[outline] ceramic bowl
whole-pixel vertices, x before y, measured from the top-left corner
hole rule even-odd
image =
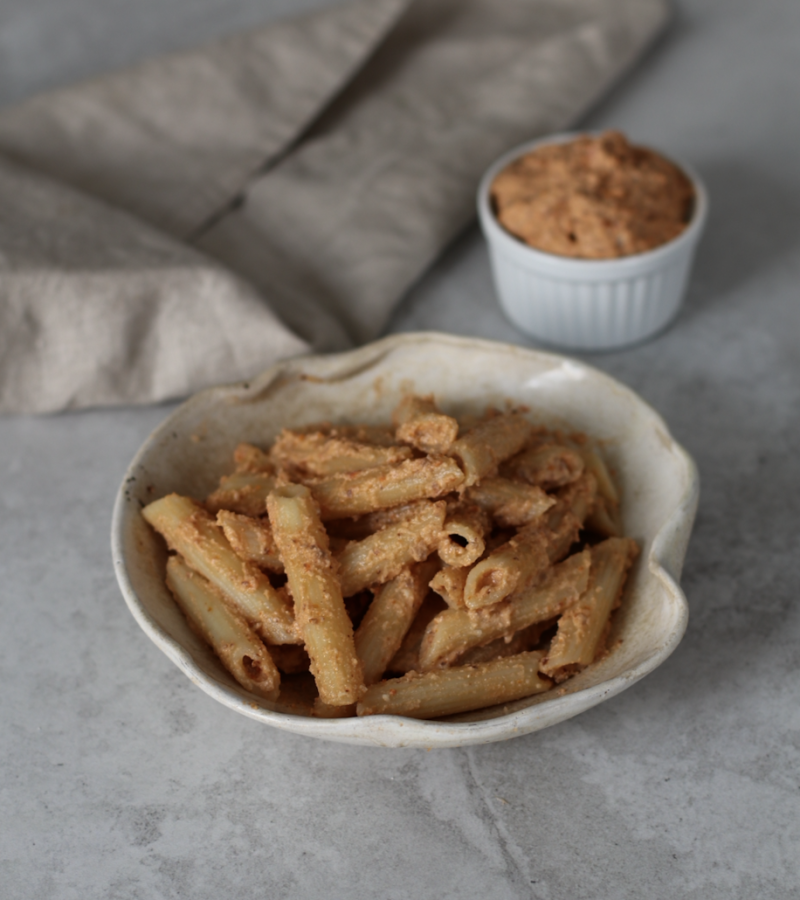
[[[624,690],[664,661],[678,645],[687,624],[687,604],[678,584],[698,498],[698,477],[692,460],[672,438],[660,417],[631,390],[588,366],[563,357],[487,341],[432,334],[394,336],[343,354],[295,358],[279,364],[252,381],[204,390],[183,404],[146,440],[127,470],[116,500],[111,531],[114,566],[124,598],[140,627],[194,684],[231,709],[271,726],[327,740],[386,747],[449,747],[502,740],[559,723]],[[229,469],[233,447],[242,440],[265,445],[285,426],[296,427],[319,421],[385,423],[401,395],[409,390],[434,394],[445,411],[457,415],[482,412],[488,405],[524,404],[536,421],[583,431],[600,440],[621,485],[625,531],[639,541],[643,550],[628,581],[624,603],[614,620],[613,651],[556,691],[446,721],[423,721],[382,715],[362,718],[320,719],[285,713],[242,689],[221,666],[211,651],[191,632],[164,584],[165,548],[139,515],[143,505],[172,491],[203,498]]]
[[[698,176],[684,163],[676,163],[690,179],[694,187],[695,201],[692,217],[683,232],[672,240],[649,251],[618,258],[594,260],[570,258],[536,250],[512,235],[501,226],[492,208],[490,196],[491,186],[497,174],[515,159],[542,145],[566,142],[577,137],[577,132],[553,135],[518,146],[500,157],[487,171],[481,181],[478,193],[478,211],[481,227],[489,247],[493,276],[500,304],[510,321],[525,333],[557,347],[588,350],[610,350],[642,341],[666,327],[677,314],[683,300],[696,247],[704,230],[708,208],[707,192]]]

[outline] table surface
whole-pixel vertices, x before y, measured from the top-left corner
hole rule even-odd
[[[800,898],[800,622],[796,593],[800,577],[800,463],[791,448],[800,446],[800,110],[800,4],[795,0],[683,0],[671,31],[639,68],[586,119],[591,127],[613,126],[692,163],[710,188],[711,214],[684,310],[670,330],[634,350],[582,357],[636,390],[657,409],[700,466],[702,497],[682,581],[692,613],[685,641],[661,668],[620,696],[564,724],[504,743],[442,751],[363,749],[280,733],[231,712],[195,688],[141,632],[123,603],[112,572],[108,535],[113,497],[128,460],[172,406],[0,419],[0,599],[2,611],[0,666],[0,898],[218,898],[236,895],[296,898],[609,898]],[[3,0],[0,10],[0,103],[319,4],[307,0]],[[506,322],[496,306],[485,250],[475,229],[456,244],[402,303],[389,330],[439,329],[533,346]]]

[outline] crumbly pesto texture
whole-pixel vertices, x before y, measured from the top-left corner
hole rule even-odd
[[[688,177],[675,165],[650,149],[631,145],[622,133],[609,131],[597,136],[583,135],[569,142],[541,146],[511,163],[496,176],[491,187],[491,202],[500,224],[510,233],[535,249],[561,256],[589,259],[617,258],[648,251],[676,238],[688,225],[694,206],[694,190]]]

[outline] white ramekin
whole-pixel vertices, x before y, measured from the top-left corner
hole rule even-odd
[[[553,135],[525,143],[504,154],[486,172],[481,181],[478,194],[478,209],[481,226],[488,243],[494,279],[501,306],[512,323],[526,333],[552,345],[568,348],[601,350],[621,347],[647,338],[665,327],[677,313],[683,298],[694,253],[705,223],[708,207],[707,193],[697,175],[683,163],[676,163],[691,180],[696,194],[692,220],[678,237],[650,251],[609,260],[589,260],[564,257],[536,250],[514,237],[499,224],[490,203],[490,189],[495,176],[512,161],[538,146],[569,141],[578,136],[578,132]]]

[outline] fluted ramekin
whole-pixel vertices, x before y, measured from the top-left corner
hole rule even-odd
[[[501,226],[492,207],[490,196],[491,186],[496,175],[512,161],[539,146],[573,140],[579,133],[563,133],[528,142],[511,150],[498,159],[483,176],[478,193],[478,210],[481,226],[488,243],[493,274],[500,304],[508,318],[522,331],[551,345],[566,348],[593,350],[608,350],[638,342],[660,331],[676,316],[683,300],[695,251],[707,218],[708,200],[704,185],[688,165],[672,160],[687,176],[693,185],[695,200],[692,217],[683,232],[672,240],[649,251],[618,258],[598,260],[577,259],[548,253],[533,248],[513,236]]]

